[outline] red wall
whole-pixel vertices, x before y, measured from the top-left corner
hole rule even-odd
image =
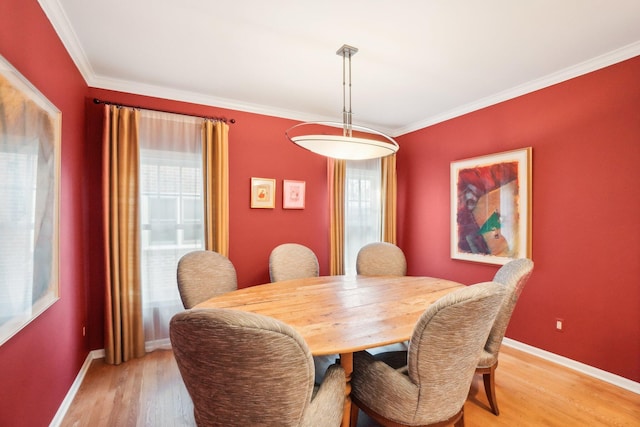
[[[60,236],[60,300],[0,347],[0,426],[46,426],[51,421],[86,357],[88,349],[81,332],[86,320],[86,297],[83,278],[82,211],[82,178],[84,115],[82,100],[87,87],[44,14],[35,0],[2,0],[0,7],[0,54],[62,111],[62,138]]]
[[[326,159],[299,148],[285,138],[284,131],[295,123],[291,121],[273,117],[91,88],[86,100],[88,131],[87,143],[90,148],[87,153],[86,174],[85,178],[89,187],[88,195],[87,227],[91,241],[86,244],[93,248],[87,261],[90,274],[89,304],[90,341],[91,348],[104,348],[102,327],[104,296],[104,277],[99,249],[102,245],[99,234],[94,231],[101,229],[100,201],[96,196],[100,190],[100,143],[102,124],[102,106],[91,103],[93,98],[142,107],[165,110],[187,114],[233,118],[236,122],[230,125],[229,137],[230,209],[230,258],[237,270],[239,288],[269,282],[268,258],[272,249],[280,243],[297,242],[310,247],[318,256],[321,274],[329,274],[328,209]],[[251,177],[276,178],[276,209],[250,209],[250,181]],[[305,210],[282,210],[282,179],[306,181]]]
[[[640,382],[640,185],[640,56],[615,65],[509,101],[402,136],[397,160],[399,188],[399,244],[407,253],[409,273],[448,277],[468,284],[490,279],[498,267],[450,259],[450,185],[449,170],[451,161],[530,146],[533,150],[533,214],[532,235],[534,271],[519,301],[507,332],[510,338]],[[564,332],[555,332],[555,318],[564,318]]]

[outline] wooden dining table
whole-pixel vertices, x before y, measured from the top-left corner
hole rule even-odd
[[[296,279],[271,283],[240,289],[211,298],[193,308],[224,308],[247,311],[272,317],[287,323],[300,333],[314,356],[339,354],[341,366],[345,369],[347,381],[345,404],[342,426],[349,426],[351,406],[350,393],[350,381],[353,370],[353,352],[403,342],[410,339],[414,327],[420,316],[435,300],[466,285],[440,278],[409,276],[321,276],[310,278]]]

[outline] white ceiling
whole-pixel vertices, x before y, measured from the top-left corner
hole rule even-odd
[[[640,54],[640,0],[272,0],[38,0],[89,86],[204,104],[300,120],[342,120],[342,58],[335,53],[345,43],[360,49],[352,61],[353,123],[376,128],[395,136],[571,78]]]

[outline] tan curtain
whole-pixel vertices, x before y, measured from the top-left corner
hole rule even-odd
[[[396,154],[381,159],[381,171],[382,177],[381,181],[382,207],[382,241],[397,244],[397,237],[396,233],[397,225],[397,188],[396,165]]]
[[[328,171],[330,218],[330,275],[344,275],[344,199],[346,168],[346,160],[328,159]]]
[[[228,136],[229,126],[225,123],[217,121],[206,120],[203,124],[202,137],[203,177],[205,249],[215,251],[228,257],[229,249],[229,193],[228,184],[229,180],[228,151]]]
[[[133,358],[143,356],[145,352],[142,315],[140,265],[139,182],[138,111],[105,104],[104,116],[105,122],[103,137],[103,210],[105,241],[106,300],[105,309],[105,361],[110,364],[119,364]]]

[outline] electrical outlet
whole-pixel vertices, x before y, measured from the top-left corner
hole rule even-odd
[[[556,331],[561,332],[563,332],[564,328],[564,320],[559,318],[556,318]]]

